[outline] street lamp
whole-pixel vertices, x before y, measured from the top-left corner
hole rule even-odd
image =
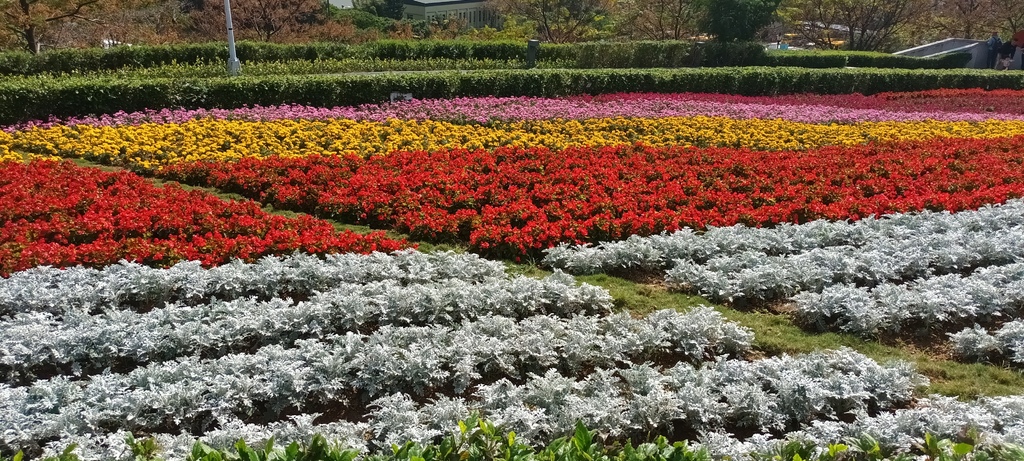
[[[230,0],[225,0],[224,4],[226,19],[229,55],[227,65],[227,71],[230,76],[237,76],[240,72],[240,62],[236,55],[236,52],[230,6]]]

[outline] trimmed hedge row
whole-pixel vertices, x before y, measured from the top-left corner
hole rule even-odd
[[[596,42],[573,44],[542,44],[537,60],[573,62],[576,68],[620,68],[750,66],[755,65],[815,67],[829,67],[946,68],[963,67],[969,56],[961,52],[947,58],[931,59],[889,55],[881,53],[788,51],[767,53],[757,43],[699,43],[676,41],[637,41],[633,42]],[[519,41],[433,41],[385,40],[354,46],[337,43],[279,44],[251,42],[240,42],[237,47],[238,58],[244,62],[303,61],[356,58],[365,59],[398,60],[429,59],[526,60],[526,43]],[[222,62],[227,58],[226,44],[220,43],[57,50],[35,55],[24,52],[0,52],[0,75],[30,75],[44,73],[79,73],[126,68],[142,68],[173,64],[196,64]]]
[[[933,69],[962,68],[971,60],[971,53],[964,52],[947,53],[937,58],[921,58],[881,53],[849,52],[847,65],[851,67],[880,67],[914,69]]]
[[[771,51],[766,53],[764,64],[772,66],[787,66],[817,68],[854,67],[917,69],[944,69],[963,68],[971,60],[971,54],[964,52],[948,53],[937,58],[922,58],[871,52],[831,51],[812,51],[795,50],[791,51]]]
[[[842,68],[847,66],[848,60],[847,56],[839,53],[823,52],[781,51],[779,52],[767,52],[765,56],[765,64],[771,66],[799,67],[810,68]]]
[[[226,43],[206,43],[202,44],[119,47],[107,49],[98,48],[54,50],[35,55],[24,52],[0,52],[0,75],[29,75],[43,73],[80,73],[101,70],[110,70],[128,67],[151,67],[174,64],[197,64],[213,62],[225,62],[228,56]],[[239,42],[235,48],[239,58],[242,62],[254,62],[329,59],[342,59],[356,57],[356,49],[345,44],[327,43],[293,44],[289,45],[254,42]]]
[[[632,42],[593,42],[569,44],[550,44],[541,46],[538,55],[538,61],[557,61],[574,63],[573,67],[586,69],[607,68],[661,68],[747,66],[763,64],[764,51],[761,45],[754,43],[698,43],[678,41],[636,41]]]
[[[203,79],[151,79],[147,80],[71,78],[63,79],[12,79],[0,83],[0,123],[8,124],[35,119],[167,108],[231,108],[251,105],[302,104],[325,107],[383,102],[393,91],[410,92],[417,98],[450,98],[460,96],[555,96],[628,92],[703,92],[757,95],[804,93],[842,94],[855,93],[870,94],[886,91],[912,91],[942,88],[1024,88],[1024,74],[957,70],[821,69],[745,67],[740,68],[676,69],[570,70],[566,69],[453,72],[430,72],[410,74],[243,77]]]
[[[355,47],[357,55],[364,58],[399,60],[422,59],[481,59],[504,60],[525,60],[527,45],[524,41],[495,41],[425,40],[421,41],[403,40],[382,40]]]

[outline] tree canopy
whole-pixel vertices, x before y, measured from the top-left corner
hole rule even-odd
[[[706,13],[704,21],[704,30],[714,35],[718,41],[727,42],[753,40],[759,30],[773,22],[775,12],[782,0],[704,0],[706,7]]]

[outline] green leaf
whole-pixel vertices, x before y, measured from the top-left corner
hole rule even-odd
[[[285,450],[285,459],[288,461],[294,461],[298,459],[300,448],[299,444],[294,441],[288,445]]]
[[[830,444],[828,452],[830,456],[834,457],[841,453],[845,452],[850,448],[844,444]]]
[[[966,443],[958,443],[953,445],[952,449],[954,454],[961,457],[966,455],[970,453],[974,450],[974,446]]]

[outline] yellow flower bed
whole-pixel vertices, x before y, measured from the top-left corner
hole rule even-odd
[[[24,157],[19,153],[10,151],[10,146],[13,139],[10,134],[0,131],[0,162],[12,160],[15,161],[22,161]]]
[[[1024,134],[1024,121],[950,122],[870,122],[840,125],[822,125],[775,120],[740,120],[718,117],[668,117],[664,118],[612,118],[608,119],[529,121],[495,124],[491,126],[463,125],[438,121],[389,121],[383,123],[340,119],[327,121],[287,120],[256,122],[204,119],[178,124],[149,124],[117,127],[63,126],[30,129],[0,140],[0,148],[46,156],[81,157],[146,170],[173,163],[203,160],[227,161],[250,156],[356,153],[362,155],[384,154],[397,150],[434,150],[447,147],[492,148],[503,146],[545,146],[556,149],[582,145],[599,146],[640,143],[656,146],[679,145],[742,147],[759,150],[796,150],[828,145],[853,145],[882,140],[915,140],[940,137],[988,138]]]

